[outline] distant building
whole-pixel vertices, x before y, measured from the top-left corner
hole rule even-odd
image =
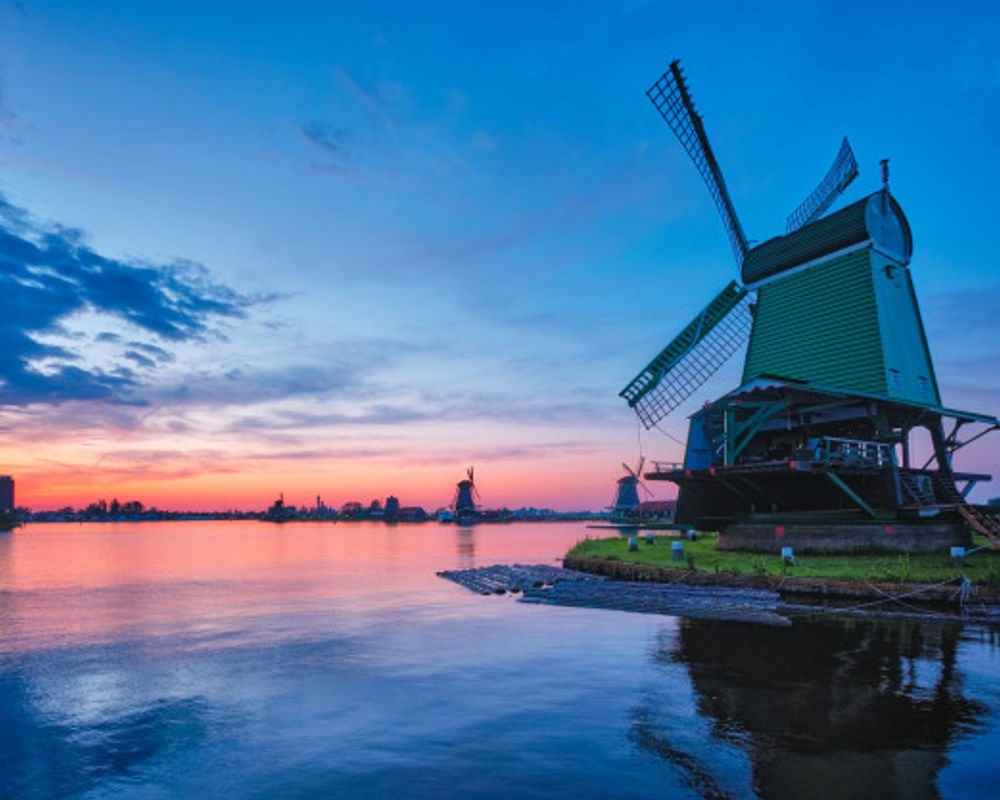
[[[293,520],[296,516],[296,510],[295,506],[286,505],[283,496],[283,492],[281,492],[278,499],[269,507],[265,513],[263,518],[268,521],[275,522],[283,522]]]
[[[14,479],[10,476],[0,476],[0,511],[13,512],[15,507],[14,484]]]
[[[384,510],[384,515],[387,520],[392,520],[398,518],[400,511],[400,505],[397,497],[391,495],[387,497]]]

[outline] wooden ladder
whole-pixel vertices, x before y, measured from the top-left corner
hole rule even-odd
[[[984,513],[975,507],[963,504],[958,506],[959,513],[969,524],[972,529],[986,536],[994,548],[1000,548],[1000,518],[994,515]]]

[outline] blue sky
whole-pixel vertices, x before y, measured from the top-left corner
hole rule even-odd
[[[769,239],[824,173],[844,134],[851,139],[862,171],[846,200],[878,188],[878,159],[891,158],[892,187],[915,231],[913,272],[946,405],[989,413],[1000,411],[997,302],[1000,283],[990,245],[1000,173],[994,147],[1000,120],[1000,13],[994,3],[629,3],[541,4],[329,3],[24,3],[0,5],[0,182],[7,234],[70,248],[90,272],[95,293],[83,302],[46,305],[34,320],[10,319],[5,329],[49,383],[9,395],[0,415],[8,442],[5,465],[40,507],[87,495],[160,485],[182,506],[207,499],[194,484],[206,476],[221,505],[261,505],[281,487],[298,503],[319,493],[337,503],[395,492],[431,508],[450,500],[450,484],[475,460],[486,504],[597,507],[607,499],[620,462],[638,457],[637,429],[618,390],[735,272],[722,227],[700,178],[642,93],[674,58],[681,58],[744,226],[752,239]],[[673,460],[680,445],[656,432],[641,438],[645,455]],[[104,291],[123,275],[145,282],[145,303]],[[738,358],[685,409],[735,385]],[[972,467],[994,471],[989,445],[969,453]],[[61,296],[54,274],[34,290],[53,300]],[[46,462],[24,452],[25,441],[46,441]],[[683,439],[685,408],[666,427]],[[173,334],[161,325],[171,313],[183,323]]]

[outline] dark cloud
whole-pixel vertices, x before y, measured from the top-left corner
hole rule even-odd
[[[24,210],[8,202],[1,192],[0,194],[0,219],[3,223],[3,229],[10,230],[19,233],[27,229],[30,221],[30,215]]]
[[[342,156],[347,153],[349,137],[346,130],[333,127],[326,123],[318,121],[312,121],[302,125],[300,129],[301,133],[306,140],[318,147],[329,155]]]
[[[129,341],[128,346],[134,350],[142,352],[148,358],[161,363],[168,363],[174,360],[173,354],[166,350],[153,344],[137,341]]]
[[[302,124],[298,130],[304,140],[322,153],[324,160],[313,165],[317,170],[341,172],[352,163],[354,159],[350,144],[350,136],[347,130],[335,127],[321,121],[313,121]]]
[[[147,356],[140,353],[134,350],[127,350],[122,356],[132,361],[140,367],[149,368],[155,367],[157,362]]]
[[[0,405],[23,405],[31,403],[59,403],[74,399],[101,400],[122,403],[141,403],[134,397],[135,374],[125,365],[108,369],[78,367],[79,354],[43,341],[44,335],[65,334],[63,323],[75,313],[94,312],[123,320],[162,342],[179,342],[207,338],[212,321],[221,317],[242,318],[245,306],[260,299],[246,297],[213,281],[204,266],[187,260],[163,265],[110,259],[87,247],[80,231],[62,226],[42,226],[0,194]],[[170,354],[158,345],[133,341],[124,357],[146,368],[171,359]],[[118,334],[103,332],[96,337],[101,342],[119,342]]]

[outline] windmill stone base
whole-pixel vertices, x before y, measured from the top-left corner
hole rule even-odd
[[[960,522],[906,522],[893,521],[884,523],[772,523],[751,522],[730,524],[720,529],[717,546],[721,550],[740,550],[760,552],[779,552],[784,547],[791,547],[797,552],[837,552],[882,551],[915,553],[922,552],[947,552],[951,546],[970,547],[972,542],[968,526]]]

